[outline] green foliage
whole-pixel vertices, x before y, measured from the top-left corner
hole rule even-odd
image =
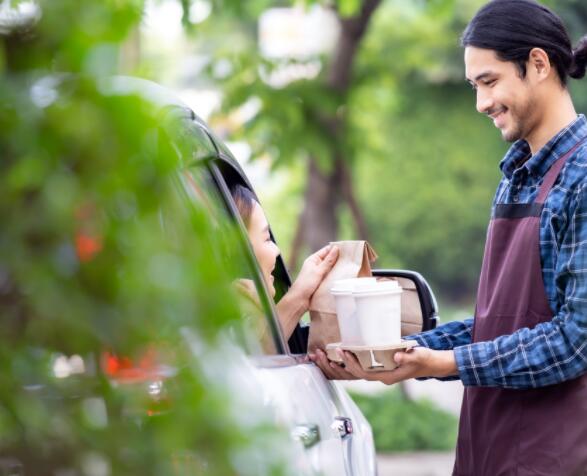
[[[260,413],[252,427],[240,428],[233,420],[231,383],[207,375],[195,360],[194,349],[207,350],[210,365],[215,361],[210,349],[218,345],[217,334],[240,315],[231,294],[230,277],[237,273],[217,257],[218,233],[202,209],[189,206],[176,181],[182,165],[173,142],[161,126],[167,123],[149,104],[134,96],[107,96],[93,79],[68,80],[53,91],[61,97],[41,111],[22,94],[32,86],[22,77],[16,82],[4,79],[1,145],[3,151],[0,210],[3,226],[0,235],[0,310],[2,322],[0,414],[3,422],[0,452],[21,458],[37,474],[41,467],[81,468],[88,464],[106,464],[114,474],[178,474],[171,465],[175,459],[189,471],[199,467],[204,474],[235,474],[234,453],[265,443],[275,429]],[[138,361],[154,349],[159,365],[134,383],[106,380],[101,371],[105,351]],[[57,358],[82,356],[88,372],[62,379],[53,374]],[[164,393],[151,400],[145,386],[162,382]],[[230,241],[230,229],[220,235]],[[241,401],[238,408],[244,408],[252,402]],[[274,467],[264,474],[278,474]],[[224,361],[230,365],[228,350]]]
[[[132,1],[85,2],[53,0],[44,3],[40,23],[28,32],[0,38],[7,66],[0,79],[0,329],[0,457],[16,458],[25,464],[26,474],[110,474],[179,475],[284,474],[286,438],[238,378],[243,363],[222,336],[227,328],[238,330],[239,310],[232,296],[231,280],[237,275],[236,264],[224,260],[218,248],[237,248],[233,227],[210,220],[209,211],[188,199],[180,183],[181,171],[197,156],[210,155],[206,143],[191,140],[186,124],[135,95],[110,92],[94,65],[97,50],[116,56],[118,43],[140,18],[141,2]],[[48,66],[83,74],[56,74]],[[259,455],[259,448],[270,448],[269,454]]]
[[[389,0],[383,3],[373,18],[356,64],[357,86],[364,82],[376,82],[390,77],[396,80],[405,80],[408,75],[416,75],[438,83],[461,76],[462,70],[462,58],[454,55],[461,52],[458,48],[458,36],[465,21],[461,16],[461,10],[455,5],[459,2],[452,0],[445,0],[434,2],[403,2],[399,0]],[[467,2],[474,5],[476,2]]]
[[[336,2],[337,10],[341,17],[351,17],[357,14],[360,9],[362,5],[361,0],[339,0]]]
[[[39,4],[42,12],[40,22],[34,27],[20,33],[21,41],[17,42],[8,41],[5,45],[11,47],[8,51],[11,69],[26,70],[37,68],[51,68],[57,71],[87,71],[95,73],[110,74],[115,71],[119,43],[127,37],[129,31],[140,21],[144,0],[111,0],[99,2],[72,0],[41,0]]]
[[[415,83],[399,88],[402,99],[394,112],[385,111],[380,117],[375,106],[370,109],[371,121],[379,122],[379,130],[385,131],[384,150],[366,148],[357,152],[356,183],[372,232],[373,245],[380,255],[378,266],[392,267],[397,266],[417,270],[432,281],[433,288],[451,299],[465,299],[474,293],[482,255],[492,195],[499,178],[498,165],[505,148],[487,120],[473,111],[473,97],[460,86],[445,85],[437,87]],[[385,213],[380,212],[384,203]]]
[[[438,408],[431,402],[427,400],[410,401],[405,399],[396,389],[373,396],[358,394],[352,394],[353,398],[371,425],[377,450],[383,452],[441,450],[452,450],[456,447],[457,427],[457,418]]]
[[[260,109],[257,114],[245,123],[243,127],[235,132],[235,137],[246,138],[253,150],[254,158],[270,152],[274,167],[290,165],[311,156],[316,157],[322,169],[327,170],[332,166],[331,157],[333,153],[340,145],[338,138],[329,132],[329,118],[334,117],[344,101],[340,94],[328,89],[322,82],[310,80],[296,81],[282,88],[269,87],[265,78],[288,62],[274,63],[259,57],[256,52],[231,50],[228,54],[221,53],[218,60],[210,66],[211,75],[218,61],[228,61],[232,71],[226,78],[216,78],[222,85],[224,94],[222,111],[226,114],[239,108],[251,100],[256,101]]]
[[[232,111],[253,98],[259,103],[259,112],[234,134],[253,146],[253,157],[269,157],[274,167],[283,166],[293,175],[289,184],[264,203],[285,251],[301,206],[299,198],[305,188],[299,173],[308,156],[316,157],[324,171],[331,169],[333,153],[339,152],[352,163],[354,182],[361,206],[366,216],[371,239],[380,256],[377,266],[414,268],[430,279],[436,291],[450,301],[471,301],[476,289],[492,195],[499,178],[498,164],[507,147],[489,122],[474,110],[474,96],[464,81],[462,54],[458,39],[467,22],[485,1],[446,0],[427,2],[383,1],[372,19],[353,68],[353,78],[348,94],[338,96],[326,88],[324,80],[330,58],[321,58],[322,72],[316,79],[293,82],[281,88],[271,87],[266,80],[267,75],[285,65],[285,60],[273,62],[259,56],[250,19],[236,19],[231,15],[225,26],[228,44],[240,44],[239,48],[219,48],[212,62],[228,60],[233,72],[220,80],[224,95],[224,112]],[[584,32],[585,7],[575,0],[551,2],[567,23],[575,40]],[[356,230],[347,211],[340,210],[341,239],[356,239]],[[584,111],[586,94],[580,83],[571,81],[571,89],[579,111]],[[334,136],[328,126],[332,117],[342,120],[343,130]],[[240,32],[239,41],[235,41],[235,31]],[[346,7],[338,1],[339,12]]]

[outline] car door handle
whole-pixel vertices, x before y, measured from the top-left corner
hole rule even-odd
[[[351,419],[346,417],[335,417],[334,421],[331,426],[332,429],[341,439],[345,439],[349,437],[353,434],[353,427]]]
[[[299,424],[301,425],[296,425],[292,431],[292,436],[301,442],[305,448],[309,448],[317,444],[320,440],[320,434],[318,425],[312,424]]]

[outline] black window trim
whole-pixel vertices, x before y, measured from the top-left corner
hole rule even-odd
[[[254,189],[244,173],[233,159],[219,150],[217,156],[213,161],[215,170],[222,182],[219,188],[225,196],[224,197],[225,202],[231,206],[226,206],[235,219],[241,224],[240,228],[244,234],[245,227],[236,209],[232,203],[232,200],[226,197],[230,197],[230,192],[226,183],[223,175],[218,166],[215,162],[220,161],[224,163],[237,173],[240,179],[253,193],[257,197]],[[309,329],[308,325],[302,326],[298,323],[288,341],[288,345],[284,346],[287,354],[293,355],[306,354]],[[291,279],[281,255],[278,259],[282,261],[283,277],[286,281],[288,289],[291,285]],[[273,315],[273,319],[277,319],[277,314],[273,300],[269,298],[271,311]],[[253,260],[255,268],[259,274],[264,289],[266,289],[261,273],[257,266],[256,260]],[[279,336],[280,345],[283,345],[284,338],[281,332],[277,331]],[[273,233],[270,226],[271,239],[275,242],[277,242]],[[247,246],[251,246],[246,238]],[[253,249],[250,249],[251,254]],[[266,293],[267,297],[270,294]]]
[[[254,257],[254,253],[246,234],[246,228],[234,204],[230,198],[230,192],[227,185],[217,164],[210,160],[207,165],[210,171],[222,198],[224,206],[231,217],[237,223],[240,237],[239,241],[243,249],[248,263],[254,274],[253,280],[257,289],[262,290],[259,294],[259,299],[270,328],[274,341],[276,345],[276,349],[279,354],[286,354],[287,350],[277,323],[277,315],[274,303],[270,297],[257,262]]]

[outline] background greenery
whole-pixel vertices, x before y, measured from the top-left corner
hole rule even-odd
[[[438,408],[432,401],[425,399],[414,401],[406,400],[397,389],[374,396],[352,393],[353,398],[372,426],[375,443],[377,451],[385,452],[420,451],[450,451],[455,449],[457,436],[457,417]]]
[[[465,81],[459,37],[467,22],[484,1],[439,0],[418,2],[390,1],[334,2],[343,35],[349,33],[348,25],[361,19],[364,30],[357,34],[344,85],[331,81],[331,73],[337,70],[337,58],[344,53],[343,40],[331,55],[318,58],[323,67],[316,79],[295,81],[279,88],[269,86],[261,73],[281,68],[284,62],[305,64],[308,60],[270,60],[259,55],[254,21],[259,11],[238,12],[214,10],[205,24],[193,35],[195,52],[201,43],[210,56],[209,75],[223,93],[223,108],[213,121],[229,139],[241,139],[252,145],[252,160],[264,160],[288,178],[275,187],[270,179],[256,185],[285,255],[294,270],[304,254],[328,240],[368,238],[379,254],[378,267],[404,267],[420,271],[429,279],[442,302],[472,308],[492,196],[500,176],[498,164],[507,149],[491,122],[476,112],[474,94]],[[546,1],[561,15],[568,26],[574,43],[587,31],[587,6],[576,0]],[[259,113],[243,124],[228,126],[222,118],[253,98],[260,104]],[[587,111],[587,94],[583,84],[571,80],[571,91],[579,112]],[[217,74],[219,63],[232,65],[231,74],[224,76]],[[264,7],[284,4],[280,2],[251,2]],[[366,20],[365,9],[372,8]],[[205,30],[207,23],[214,31]]]
[[[255,184],[282,250],[294,273],[302,256],[329,240],[367,238],[379,254],[376,267],[417,269],[429,280],[439,300],[442,320],[466,317],[472,313],[491,202],[500,174],[498,165],[508,147],[490,121],[475,111],[475,97],[465,79],[459,35],[484,0],[436,0],[412,2],[388,0],[333,2],[343,34],[356,34],[345,82],[331,80],[333,71],[341,72],[337,60],[344,52],[343,40],[331,55],[303,60],[292,59],[272,60],[259,56],[255,25],[258,11],[213,10],[208,20],[193,35],[193,50],[211,55],[207,75],[223,94],[222,108],[210,122],[229,140],[243,140],[252,147],[252,162],[270,163],[271,171],[266,179]],[[394,391],[374,397],[354,395],[373,427],[377,448],[382,451],[449,450],[455,447],[457,419],[435,408],[433,402],[406,402]],[[288,64],[301,64],[318,59],[323,67],[315,79],[295,81],[281,87],[271,87],[263,76]],[[574,43],[587,32],[587,6],[578,0],[555,0],[546,2],[564,18]],[[255,116],[243,123],[228,125],[226,118],[253,99],[260,108]],[[578,112],[587,113],[587,91],[584,82],[571,81],[570,87]],[[230,65],[231,73],[225,76],[217,73],[219,64]],[[251,5],[282,6],[287,2],[251,2]],[[362,23],[360,34],[351,26]]]
[[[135,96],[110,97],[100,87],[100,77],[124,71],[167,82],[166,68],[141,49],[141,24],[146,6],[142,0],[40,0],[42,15],[27,23],[0,21],[0,314],[3,322],[0,337],[0,453],[23,455],[41,475],[51,469],[96,474],[105,466],[117,474],[172,474],[174,457],[192,473],[195,460],[207,462],[195,470],[211,474],[272,473],[280,466],[279,435],[263,417],[236,425],[231,409],[239,405],[254,414],[255,403],[232,400],[240,397],[228,381],[219,381],[192,364],[194,353],[223,347],[217,339],[218,329],[233,324],[234,302],[225,298],[231,273],[208,246],[219,235],[200,211],[180,208],[171,181],[180,163],[171,143],[181,139],[169,136],[158,113]],[[506,148],[491,124],[475,112],[473,95],[464,82],[458,36],[482,0],[346,0],[319,2],[334,8],[343,33],[333,54],[308,59],[320,61],[321,71],[316,77],[274,88],[265,81],[266,74],[298,59],[268,60],[258,52],[257,20],[266,7],[292,5],[288,0],[213,0],[208,18],[196,24],[188,19],[192,0],[176,0],[183,8],[188,51],[205,57],[205,67],[177,82],[211,85],[221,93],[223,103],[211,123],[224,138],[245,140],[252,147],[252,161],[268,161],[281,186],[273,187],[270,180],[256,185],[282,249],[294,272],[304,254],[333,239],[368,238],[381,256],[376,266],[418,269],[431,281],[438,296],[452,308],[469,304],[474,296],[491,196],[499,177],[497,165]],[[58,379],[50,374],[58,358],[80,355],[90,368],[97,368],[103,349],[135,357],[154,342],[164,349],[171,343],[171,357],[179,370],[165,387],[171,401],[185,411],[163,412],[155,420],[134,417],[150,405],[132,385],[116,392],[99,374]],[[392,442],[389,432],[404,416],[394,394],[372,400],[357,398],[369,415],[391,412],[389,419],[371,418],[381,448],[407,448],[407,440]],[[405,433],[416,448],[432,444],[424,435],[451,429],[440,441],[449,441],[455,424],[424,405],[413,404],[422,419],[401,423],[428,428]],[[582,0],[552,0],[547,2],[563,15],[575,40],[587,31],[587,8]],[[244,122],[226,121],[237,108],[253,100],[260,105],[256,114]],[[81,80],[66,84],[63,99],[56,100],[55,74],[75,72]],[[579,112],[587,111],[587,91],[578,81],[571,88]],[[159,224],[162,209],[168,218],[174,239]],[[104,425],[102,408],[118,417]],[[257,459],[254,448],[275,448]],[[52,397],[65,391],[72,396],[67,402]],[[198,346],[183,330],[194,328]],[[2,3],[17,8],[21,1]]]
[[[0,474],[160,475],[205,474],[222,476],[234,474],[287,474],[289,438],[253,395],[247,393],[238,377],[243,357],[224,341],[227,328],[239,330],[237,319],[240,314],[230,289],[240,263],[224,259],[220,250],[238,247],[232,228],[211,221],[209,213],[189,199],[177,182],[185,160],[211,153],[182,133],[187,126],[135,95],[109,93],[102,78],[117,70],[120,43],[141,19],[141,1],[92,2],[53,0],[40,3],[43,13],[34,23],[15,24],[6,10],[1,12],[0,62],[0,347]]]

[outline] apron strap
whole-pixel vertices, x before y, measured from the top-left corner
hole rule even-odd
[[[560,172],[567,160],[578,147],[586,141],[587,136],[580,140],[567,152],[560,158],[555,161],[548,171],[542,183],[534,203],[543,205]]]

